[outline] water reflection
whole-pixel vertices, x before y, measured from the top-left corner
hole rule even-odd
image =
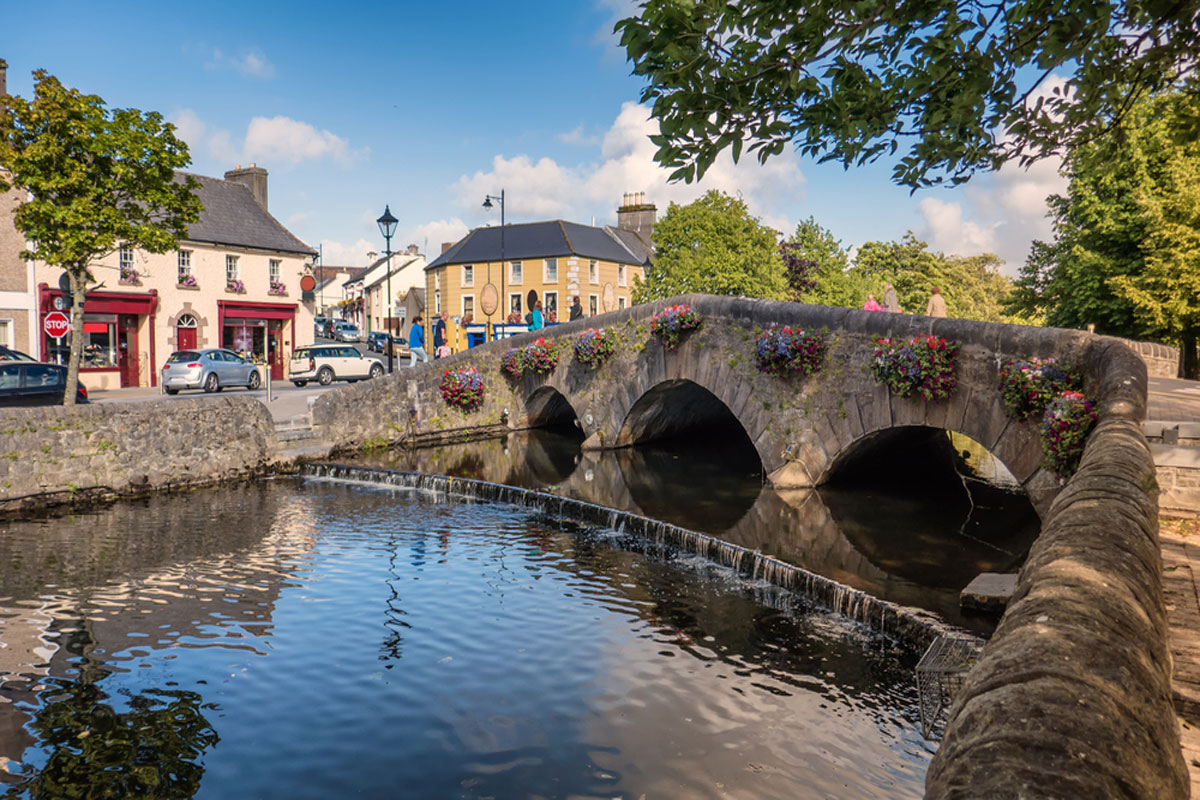
[[[1036,515],[1024,495],[961,476],[970,471],[943,435],[917,430],[897,452],[868,453],[840,484],[815,490],[777,491],[764,484],[757,456],[739,431],[607,451],[581,451],[576,431],[534,429],[500,439],[412,451],[397,451],[350,459],[362,465],[421,471],[549,490],[583,500],[656,518],[763,552],[893,602],[932,610],[950,622],[985,634],[993,621],[963,614],[957,601],[960,590],[979,572],[1006,572],[1018,567],[1040,527]]]

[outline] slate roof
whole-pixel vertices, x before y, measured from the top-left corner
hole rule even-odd
[[[649,261],[649,249],[634,233],[607,226],[602,228],[559,220],[504,226],[504,260],[516,260],[573,256],[636,265],[646,265]],[[426,266],[427,270],[450,264],[459,264],[500,260],[500,227],[484,227],[473,230],[465,237]],[[636,239],[639,244],[634,244],[626,238]]]
[[[315,255],[316,251],[295,236],[256,202],[248,187],[236,182],[197,175],[192,175],[200,184],[197,194],[204,206],[199,221],[190,225],[186,241],[239,246],[306,255]]]

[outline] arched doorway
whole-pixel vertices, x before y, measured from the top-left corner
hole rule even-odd
[[[197,348],[197,335],[198,323],[196,319],[193,315],[184,313],[180,316],[176,324],[176,344],[178,350],[188,350]]]

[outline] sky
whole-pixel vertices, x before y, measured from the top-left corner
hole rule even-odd
[[[671,183],[653,160],[655,124],[638,98],[645,83],[634,75],[611,28],[636,8],[630,0],[521,0],[490,2],[364,4],[265,0],[193,3],[0,0],[8,29],[21,35],[4,37],[0,56],[8,61],[8,92],[32,98],[32,71],[42,67],[68,85],[101,97],[112,107],[157,111],[176,124],[192,155],[191,172],[217,177],[238,165],[253,163],[269,171],[269,211],[303,241],[322,248],[325,264],[364,265],[369,251],[383,252],[384,242],[374,221],[388,205],[399,221],[394,251],[414,243],[431,258],[472,228],[500,222],[499,208],[483,209],[485,195],[505,193],[506,223],[558,219],[612,225],[625,192],[643,192],[663,215],[671,202],[688,203],[710,188],[742,195],[753,215],[786,235],[811,216],[850,249],[872,240],[895,241],[910,229],[936,250],[961,255],[995,252],[1015,275],[1034,240],[1051,236],[1045,197],[1066,190],[1056,162],[1042,161],[1027,171],[1011,165],[958,187],[911,191],[890,183],[891,164],[884,162],[847,170],[787,152],[768,161],[719,159],[700,183]]]

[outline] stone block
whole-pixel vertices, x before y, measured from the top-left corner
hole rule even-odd
[[[964,609],[989,613],[1000,613],[1006,608],[1015,591],[1018,574],[980,573],[960,592],[960,605]]]

